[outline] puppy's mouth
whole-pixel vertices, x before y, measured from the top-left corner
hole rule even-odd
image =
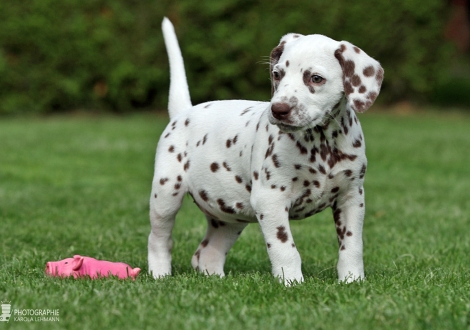
[[[313,127],[318,125],[322,123],[321,116],[317,115],[308,122],[308,124],[300,126],[296,126],[282,122],[277,121],[279,122],[272,123],[279,127],[280,130],[287,133],[292,132],[294,132]]]
[[[277,125],[279,129],[284,132],[293,132],[301,130],[304,127],[299,127],[286,124],[280,123],[276,123],[276,127]]]

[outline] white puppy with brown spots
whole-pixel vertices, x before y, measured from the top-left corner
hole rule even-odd
[[[192,259],[192,266],[203,273],[223,276],[226,255],[247,224],[258,222],[263,233],[274,276],[286,284],[303,281],[300,256],[291,233],[289,220],[306,218],[327,208],[332,207],[339,245],[338,279],[348,282],[364,279],[362,231],[364,215],[364,194],[363,183],[367,165],[363,134],[355,112],[363,112],[371,106],[379,93],[384,71],[379,63],[357,47],[345,41],[338,42],[322,35],[287,34],[271,52],[272,102],[261,102],[240,100],[216,101],[192,106],[184,69],[184,64],[172,24],[165,17],[162,27],[170,63],[171,75],[169,106],[170,121],[158,144],[150,204],[151,230],[148,243],[149,272],[156,278],[171,274],[172,229],[185,192],[189,193],[206,217],[208,224],[207,232]]]

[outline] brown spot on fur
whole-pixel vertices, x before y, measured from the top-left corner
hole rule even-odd
[[[306,148],[298,141],[297,140],[296,146],[299,150],[301,154],[307,154],[308,152]]]
[[[354,75],[355,69],[355,65],[354,61],[348,60],[347,59],[344,63],[343,70],[345,76],[347,77],[351,77]]]
[[[278,227],[277,228],[277,238],[283,243],[285,243],[288,239],[288,235],[286,231],[284,226],[280,226]]]
[[[254,171],[253,174],[254,179],[257,180],[258,180],[259,174],[257,171]]]
[[[237,202],[235,206],[237,207],[235,208],[241,209],[245,208],[244,207],[243,203],[239,202]]]
[[[209,241],[208,239],[204,239],[201,243],[201,246],[204,248],[208,245]]]
[[[361,84],[361,80],[359,76],[360,75],[354,74],[352,78],[351,79],[352,85],[356,87],[360,85]]]
[[[170,179],[167,178],[161,178],[163,179],[159,179],[161,180],[159,181],[161,185],[164,185],[165,183],[166,182]]]
[[[272,160],[274,164],[275,167],[278,168],[282,165],[280,163],[278,157],[275,153],[273,156],[272,154]]]
[[[219,166],[217,162],[213,162],[210,166],[210,168],[212,172],[216,172],[219,168]]]
[[[360,140],[358,139],[354,141],[353,146],[353,147],[358,148],[362,146],[362,144]]]
[[[363,72],[364,76],[369,77],[373,76],[375,73],[375,68],[373,66],[369,66],[365,68],[364,68]]]
[[[304,85],[308,88],[310,93],[315,93],[315,89],[314,88],[310,83],[311,75],[312,75],[310,71],[309,70],[305,70],[303,74],[303,79]]]
[[[226,147],[229,148],[230,148],[232,142],[229,138],[226,142]]]
[[[364,178],[366,171],[366,166],[364,163],[361,168],[360,175],[361,180],[363,178]]]
[[[238,183],[242,183],[243,180],[242,179],[240,176],[236,175],[235,178],[235,179]]]
[[[346,95],[347,96],[353,93],[354,91],[354,89],[349,81],[345,81],[344,84],[344,91]]]
[[[380,87],[382,81],[383,81],[384,74],[384,70],[381,68],[380,68],[376,75],[376,79],[379,84]]]
[[[356,99],[352,102],[354,103],[355,110],[360,112],[364,110],[366,107],[366,105],[362,100]]]
[[[184,124],[186,125],[184,126],[188,126],[190,122],[190,120],[188,119],[186,119]]]
[[[204,190],[200,190],[199,193],[200,196],[203,201],[207,202],[209,199],[209,198],[206,191]]]
[[[189,170],[190,165],[190,161],[188,160],[184,165],[183,169],[185,170],[183,171],[187,171],[188,168]]]
[[[229,166],[225,161],[223,164],[223,166],[227,171],[231,171],[231,168]]]
[[[235,211],[232,207],[228,206],[227,207],[223,199],[219,199],[221,198],[217,199],[217,203],[218,203],[221,210],[222,211],[226,213],[233,214],[235,213]]]

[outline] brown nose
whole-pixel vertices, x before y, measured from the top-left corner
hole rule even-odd
[[[286,103],[274,103],[271,107],[272,116],[279,120],[283,120],[287,118],[288,117],[291,110],[291,107]]]

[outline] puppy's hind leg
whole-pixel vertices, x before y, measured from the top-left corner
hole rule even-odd
[[[200,244],[197,251],[192,258],[192,264],[193,268],[207,275],[215,275],[224,276],[224,267],[226,256],[233,245],[240,235],[243,230],[247,225],[247,223],[229,223],[220,221],[207,216],[206,216],[208,223],[207,231],[204,239]]]
[[[181,176],[174,177],[166,176],[161,176],[156,173],[152,185],[152,191],[150,199],[150,216],[151,230],[148,241],[148,254],[149,272],[155,278],[171,274],[171,251],[173,243],[171,236],[176,214],[181,206],[185,192],[182,186],[182,180]]]

